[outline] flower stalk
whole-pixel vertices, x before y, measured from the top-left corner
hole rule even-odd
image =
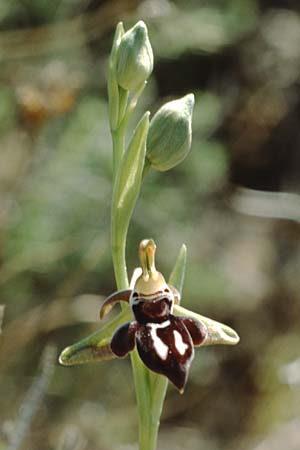
[[[125,153],[125,141],[126,129],[131,115],[144,88],[145,80],[140,80],[140,86],[129,101],[129,90],[118,85],[117,78],[121,79],[126,86],[131,86],[130,79],[135,68],[130,68],[130,73],[126,75],[126,66],[130,57],[133,64],[132,51],[134,40],[130,36],[130,30],[126,34],[125,38],[130,41],[129,57],[126,53],[126,41],[122,43],[123,59],[127,60],[122,68],[122,60],[116,58],[124,33],[123,24],[118,24],[110,58],[108,84],[110,121],[113,145],[114,174],[111,219],[111,234],[112,256],[117,288],[124,289],[129,287],[126,263],[126,242],[129,224],[139,193],[142,179],[146,150],[146,141],[149,125],[149,113],[145,113],[136,128]],[[148,371],[141,362],[135,349],[131,354],[131,358],[139,415],[139,442],[140,450],[155,450],[158,426],[153,425],[151,418],[151,404],[150,377]],[[134,32],[135,36],[145,29],[145,25],[140,26],[136,25]],[[122,309],[129,309],[127,305]]]

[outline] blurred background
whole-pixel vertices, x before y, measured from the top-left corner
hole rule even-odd
[[[158,245],[157,266],[168,276],[182,242],[188,245],[188,265],[182,305],[235,327],[242,339],[237,347],[212,347],[197,350],[184,396],[170,386],[163,413],[158,448],[162,450],[300,450],[300,305],[299,300],[300,222],[300,5],[298,0],[51,0],[1,0],[0,5],[0,304],[5,305],[0,342],[0,450],[127,450],[136,448],[137,416],[129,359],[68,368],[57,366],[57,354],[67,345],[97,330],[100,301],[115,289],[109,243],[109,224],[111,185],[111,144],[107,118],[106,65],[116,23],[123,19],[126,29],[142,18],[147,24],[155,57],[155,69],[132,124],[147,107],[153,114],[162,103],[192,91],[196,94],[192,152],[180,166],[165,174],[150,172],[145,181],[128,236],[128,268],[130,273],[137,264],[137,245],[142,238],[153,237]]]

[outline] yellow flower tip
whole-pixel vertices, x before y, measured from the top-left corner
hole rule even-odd
[[[145,239],[140,242],[139,249],[139,255],[143,272],[143,277],[146,282],[150,278],[155,280],[158,273],[155,266],[155,259],[156,245],[153,239]]]
[[[156,249],[156,245],[153,239],[144,239],[140,242],[139,247],[139,251],[140,253],[147,252],[151,252],[155,253]]]
[[[145,239],[140,242],[139,247],[139,255],[141,263],[142,269],[142,274],[138,277],[134,286],[134,290],[142,294],[149,295],[168,288],[168,286],[162,274],[156,270],[155,263],[155,259],[156,245],[153,239]]]

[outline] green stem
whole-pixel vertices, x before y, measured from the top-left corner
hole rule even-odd
[[[154,391],[152,387],[152,378],[153,376],[141,361],[136,349],[131,354],[131,360],[133,372],[139,417],[139,450],[155,450],[159,425],[159,420],[164,394],[162,400],[155,396],[155,405],[152,398]],[[129,120],[139,98],[145,86],[145,82],[134,95],[128,103],[128,93],[119,90],[120,96],[118,107],[118,114],[119,122],[116,129],[111,130],[113,145],[113,187],[115,190],[115,184],[120,163],[125,151],[125,134]],[[128,280],[126,264],[126,244],[128,225],[124,223],[120,223],[116,214],[112,214],[111,221],[111,230],[112,252],[113,263],[117,287],[119,290],[128,288]],[[128,305],[121,305],[122,309],[128,308]]]
[[[156,446],[160,414],[158,415],[157,406],[153,414],[152,389],[151,374],[141,361],[136,350],[131,353],[131,360],[135,385],[136,394],[139,418],[139,450],[155,450]],[[116,223],[116,217],[111,216],[111,223],[112,256],[117,288],[124,289],[128,288],[128,280],[126,264],[126,249],[127,229],[117,230],[122,224]],[[124,126],[121,125],[116,131],[112,133],[114,152],[114,181],[119,163],[124,151]],[[157,397],[154,404],[159,406],[159,411],[161,411],[162,403]],[[122,305],[122,308],[128,308],[128,305]],[[125,120],[124,125],[128,122]]]
[[[158,375],[153,373],[151,376],[153,397],[152,400],[152,414],[154,419],[157,423],[157,429],[160,424],[160,419],[162,412],[164,402],[167,391],[168,383],[168,379],[162,375]]]
[[[124,245],[120,246],[117,246],[113,244],[112,247],[112,254],[113,262],[115,277],[117,285],[118,290],[127,289],[128,287],[128,280],[126,266],[125,246]]]
[[[136,350],[131,353],[131,360],[133,371],[139,416],[139,450],[155,450],[157,441],[158,427],[157,421],[153,420],[152,407],[153,407],[151,395],[150,372],[142,363]]]

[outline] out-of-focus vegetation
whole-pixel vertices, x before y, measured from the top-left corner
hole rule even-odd
[[[189,254],[183,304],[201,313],[233,325],[242,338],[238,347],[198,349],[184,396],[169,388],[159,439],[159,449],[214,450],[298,450],[300,446],[299,272],[300,260],[300,100],[300,6],[298,1],[257,0],[191,1],[147,0],[53,0],[17,1],[2,0],[0,7],[0,142],[0,304],[6,304],[0,340],[0,449],[63,450],[134,449],[137,423],[133,385],[129,360],[68,368],[54,367],[53,342],[58,350],[99,328],[98,315],[101,299],[115,289],[109,245],[109,204],[111,185],[111,148],[107,116],[105,68],[116,22],[123,19],[128,27],[140,18],[147,23],[155,57],[155,68],[141,105],[154,113],[163,102],[190,91],[196,93],[192,152],[182,164],[166,174],[149,172],[129,235],[128,266],[131,271],[137,263],[137,244],[143,237],[153,237],[158,245],[157,264],[167,275],[182,242],[186,242]]]

